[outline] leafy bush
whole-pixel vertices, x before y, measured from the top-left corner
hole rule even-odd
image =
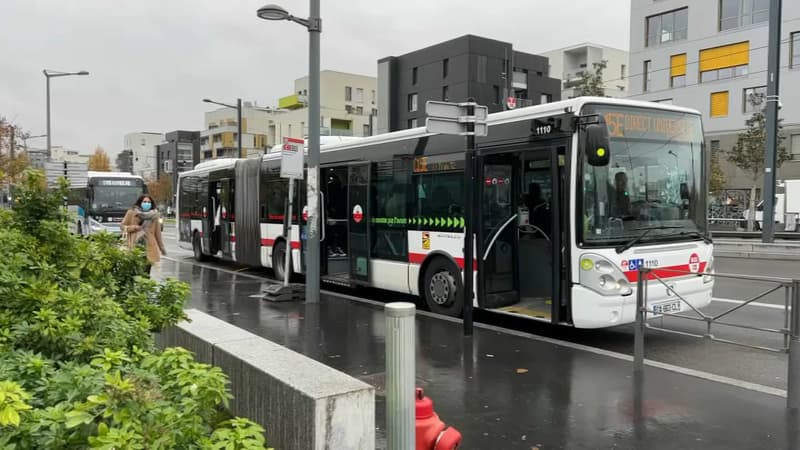
[[[65,187],[51,191],[44,190],[41,174],[28,172],[12,211],[0,211],[0,256],[5,270],[0,271],[0,449],[57,448],[151,449],[166,448],[206,449],[264,449],[263,429],[247,419],[230,418],[225,409],[228,403],[227,378],[218,368],[196,362],[186,349],[172,348],[157,352],[151,333],[186,319],[182,307],[189,293],[188,285],[171,279],[159,284],[146,276],[144,255],[139,250],[132,252],[122,248],[118,238],[104,234],[86,240],[69,234],[61,202]]]

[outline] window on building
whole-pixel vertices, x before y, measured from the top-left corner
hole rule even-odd
[[[418,94],[414,93],[408,95],[408,111],[411,112],[415,112],[417,111],[418,101]]]
[[[645,60],[643,66],[643,92],[647,92],[650,89],[652,72],[651,74],[651,67],[652,63],[651,60]]]
[[[685,54],[673,55],[671,58],[671,70],[670,85],[672,88],[683,87],[686,85],[686,67],[687,55]]]
[[[362,106],[357,106],[355,112],[358,115],[363,115],[364,111]]]
[[[345,89],[345,101],[352,101],[352,87],[348,86],[346,86]]]
[[[626,65],[624,64],[623,63],[620,67],[620,79],[623,80],[625,79],[626,75]]]
[[[493,86],[494,94],[494,102],[495,104],[499,104],[501,102],[500,93],[500,87],[496,85]]]
[[[748,72],[750,47],[748,41],[740,43],[701,50],[699,61],[700,83],[745,76]]]
[[[449,68],[449,58],[448,60],[447,58],[443,60],[442,70],[442,74],[443,78],[446,78],[448,76]]]
[[[377,108],[373,108],[371,112],[371,115],[376,116],[378,115],[378,110]]]
[[[791,35],[791,42],[790,46],[791,48],[790,63],[790,67],[793,68],[800,67],[800,32],[792,32]]]
[[[552,95],[547,93],[542,93],[540,96],[540,104],[544,104],[552,102]]]
[[[348,114],[352,114],[353,110],[353,106],[351,105],[345,105],[345,109]]]
[[[408,120],[408,128],[415,128],[418,126],[418,122],[416,118],[414,118]]]
[[[646,18],[646,25],[647,35],[646,46],[652,46],[675,41],[683,40],[687,39],[688,25],[688,8],[680,9],[652,16]]]
[[[767,22],[769,18],[769,6],[770,0],[719,0],[719,30],[722,31],[733,29],[753,24]]]
[[[364,89],[362,88],[357,88],[356,91],[355,101],[358,102],[363,102],[364,100]]]
[[[416,85],[418,80],[418,69],[419,68],[415,67],[413,68],[412,69],[412,85]]]
[[[486,83],[487,79],[487,75],[488,57],[484,55],[478,55],[476,59],[477,59],[477,66],[476,81],[480,83]]]
[[[800,160],[800,134],[792,134],[791,137],[791,151],[792,159],[796,160]]]
[[[747,88],[743,90],[743,113],[754,113],[758,107],[762,107],[762,101],[766,98],[767,90],[767,86],[761,86],[757,87]]]
[[[448,101],[449,99],[449,90],[448,86],[443,86],[442,89],[442,101]]]
[[[376,101],[376,92],[377,91],[373,90],[371,92],[371,103],[374,105]]]
[[[712,118],[717,117],[724,117],[728,116],[729,100],[729,91],[722,91],[720,92],[716,92],[711,94],[710,101],[710,115]]]
[[[364,124],[363,127],[363,136],[371,136],[371,128],[369,124]]]

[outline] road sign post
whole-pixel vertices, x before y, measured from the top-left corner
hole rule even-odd
[[[291,241],[291,229],[293,205],[295,178],[300,178],[303,174],[303,158],[305,141],[301,139],[283,137],[281,168],[281,177],[288,178],[289,187],[288,192],[288,204],[286,216],[285,241],[285,249],[284,272],[283,286],[288,288],[291,269],[291,254],[292,250]]]
[[[476,177],[475,168],[476,136],[486,136],[488,132],[488,107],[476,104],[471,98],[468,102],[460,103],[454,103],[431,101],[426,102],[426,112],[429,116],[426,120],[426,128],[428,132],[466,136],[465,166],[464,170],[465,196],[464,200],[465,232],[463,252],[464,258],[463,332],[465,336],[472,336],[473,332],[474,272],[474,250],[475,198],[474,189]]]

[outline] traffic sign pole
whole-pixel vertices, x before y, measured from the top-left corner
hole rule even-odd
[[[464,255],[464,284],[463,327],[464,336],[473,336],[473,291],[474,243],[473,238],[474,230],[474,205],[475,163],[474,157],[475,151],[475,122],[467,122],[466,127],[467,132],[464,176],[465,188],[465,220]],[[474,104],[467,107],[467,116],[474,116]]]

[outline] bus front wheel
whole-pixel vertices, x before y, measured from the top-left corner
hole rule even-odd
[[[450,260],[440,257],[436,257],[426,266],[421,294],[430,310],[436,313],[454,317],[460,317],[463,307],[463,284],[460,271]]]

